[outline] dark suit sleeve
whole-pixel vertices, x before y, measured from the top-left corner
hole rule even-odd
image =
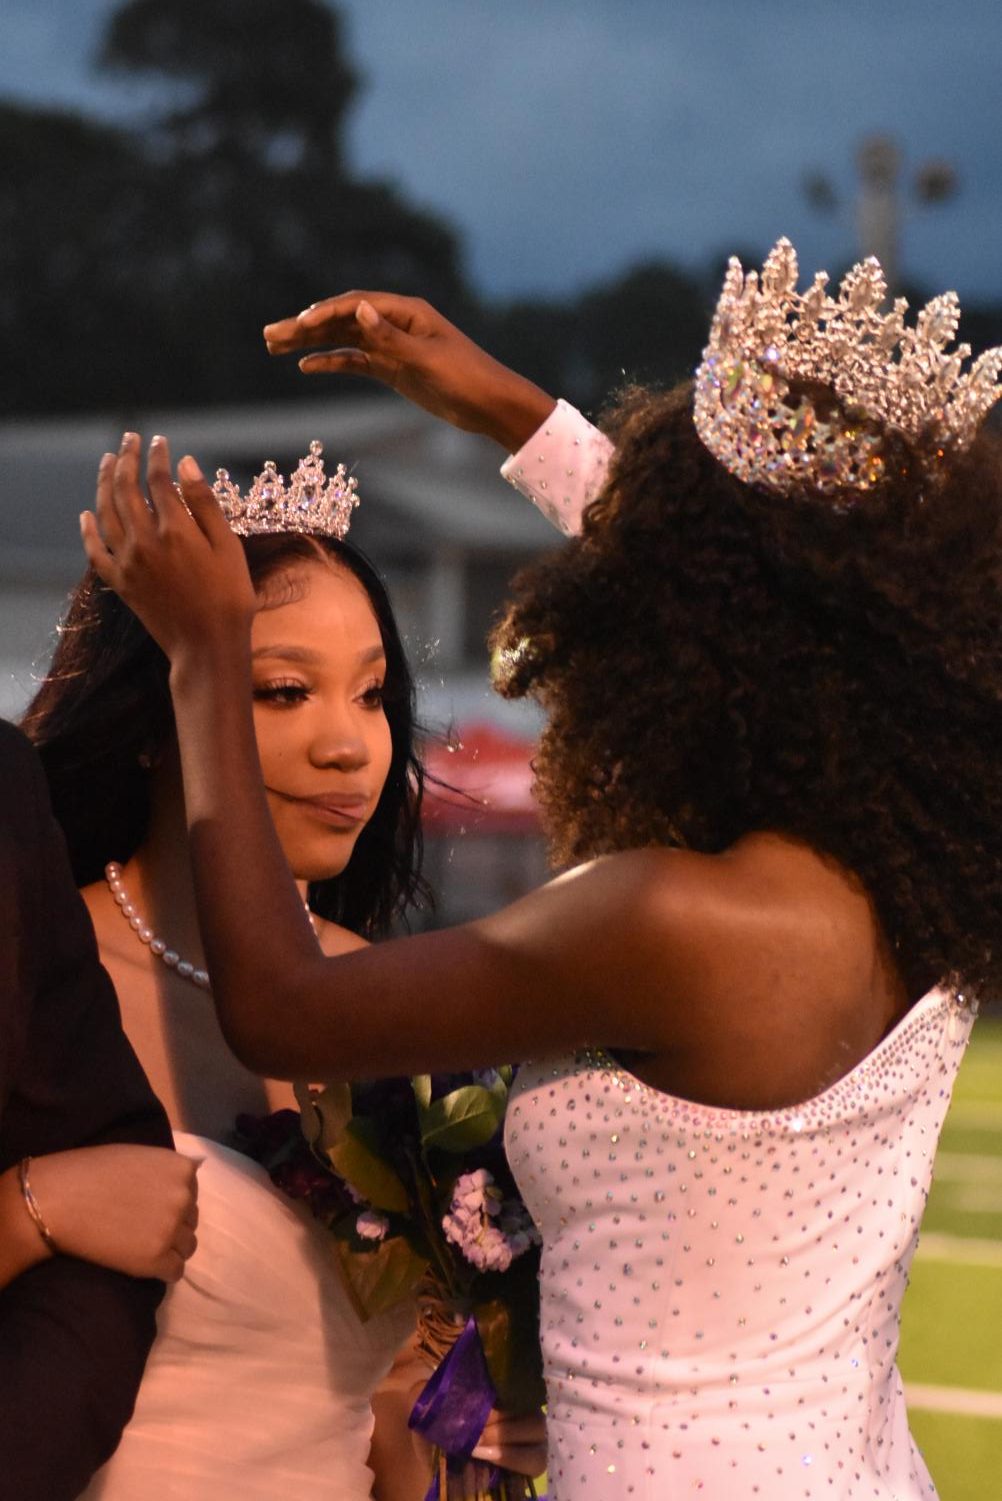
[[[51,814],[41,769],[23,738],[4,727],[0,736],[0,870],[4,945],[15,944],[14,993],[15,1024],[4,1027],[5,1056],[0,1062],[0,1171],[27,1154],[38,1156],[76,1146],[125,1141],[164,1146],[172,1144],[168,1124],[122,1031],[114,990],[99,960],[88,913],[73,884],[64,842]],[[164,1285],[132,1278],[60,1255],[24,1273],[0,1293],[0,1498],[22,1501],[70,1501],[112,1452],[129,1417],[155,1327],[155,1313]]]

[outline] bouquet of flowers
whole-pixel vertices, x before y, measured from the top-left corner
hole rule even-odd
[[[240,1145],[265,1165],[276,1184],[291,1196],[307,1200],[314,1215],[328,1226],[349,1294],[362,1320],[414,1295],[417,1301],[419,1341],[436,1368],[414,1406],[410,1422],[435,1447],[436,1471],[426,1501],[448,1501],[449,1481],[465,1471],[491,1408],[524,1412],[537,1409],[545,1400],[538,1335],[539,1234],[517,1192],[504,1155],[501,1133],[513,1071],[504,1067],[462,1075],[429,1075],[297,1090],[302,1116],[288,1110],[260,1120],[240,1117]],[[535,1494],[531,1482],[495,1466],[476,1465],[477,1496],[515,1501]]]

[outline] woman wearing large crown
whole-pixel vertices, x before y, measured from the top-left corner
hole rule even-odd
[[[694,389],[629,396],[612,418],[612,445],[572,411],[495,364],[421,302],[370,293],[335,298],[266,331],[274,352],[339,344],[338,353],[307,355],[306,368],[366,372],[459,425],[498,438],[513,454],[505,469],[575,540],[520,576],[495,640],[502,692],[538,695],[548,714],[536,776],[563,876],[491,919],[330,959],[318,955],[269,825],[246,704],[253,597],[242,556],[193,460],[180,463],[181,505],[163,443],[151,448],[145,504],[137,438],[104,461],[84,543],[98,573],[134,607],[170,658],[193,859],[215,1001],[227,1040],[250,1066],[283,1077],[477,1065],[502,1056],[527,1057],[507,1126],[508,1153],[543,1234],[542,1315],[553,1497],[759,1496],[919,1501],[933,1486],[909,1435],[896,1359],[899,1310],[943,1120],[978,998],[1002,990],[1002,798],[996,758],[1002,731],[1002,649],[998,623],[1002,469],[997,441],[979,425],[998,393],[999,351],[963,373],[954,299],[938,299],[909,331],[872,262],[852,272],[834,298],[820,281],[801,296],[792,248],[781,242],[757,279],[732,263]]]

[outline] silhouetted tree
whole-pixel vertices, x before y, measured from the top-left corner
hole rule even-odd
[[[669,385],[693,371],[706,338],[708,310],[711,300],[704,285],[665,262],[645,262],[574,297],[555,302],[519,301],[484,316],[483,337],[497,357],[522,370],[545,389],[561,393],[592,413],[601,407],[610,394],[630,381]]]
[[[103,65],[169,84],[164,111],[149,121],[141,136],[151,165],[171,169],[176,264],[163,270],[178,291],[171,343],[179,363],[198,370],[199,395],[239,397],[261,391],[265,380],[259,326],[324,293],[360,283],[422,293],[455,311],[464,293],[456,236],[441,220],[409,207],[389,185],[356,180],[346,166],[343,137],[347,108],[359,89],[357,74],[344,57],[340,16],[318,0],[129,0],[111,17],[101,56]],[[293,369],[271,367],[266,389],[294,380]]]
[[[260,325],[326,293],[362,283],[424,294],[457,316],[469,314],[457,235],[440,218],[412,207],[387,183],[357,179],[346,166],[343,127],[359,81],[344,53],[339,15],[318,0],[129,0],[111,17],[101,52],[101,64],[160,85],[140,125],[128,132],[56,112],[0,107],[0,147],[6,167],[0,187],[0,315],[12,411],[233,400],[297,389],[296,367],[267,360],[260,337]]]
[[[155,348],[159,330],[158,295],[147,291],[147,277],[157,278],[157,238],[148,205],[149,170],[123,132],[64,114],[0,104],[0,153],[5,165],[0,181],[0,326],[10,410],[69,409],[98,401],[135,406],[150,348]]]
[[[301,389],[294,363],[267,360],[259,326],[322,295],[354,286],[382,287],[427,297],[509,363],[593,413],[624,379],[672,383],[697,363],[723,266],[710,266],[705,282],[664,262],[646,262],[576,295],[482,305],[465,284],[458,235],[443,219],[411,206],[394,186],[354,175],[345,146],[346,121],[363,85],[347,56],[339,12],[320,0],[126,0],[110,18],[100,53],[101,65],[155,85],[142,123],[128,131],[61,113],[0,104],[0,319],[9,410],[26,411],[201,403],[290,394]],[[966,311],[963,333],[979,349],[1002,340],[1002,310],[987,306]],[[748,265],[761,263],[755,250],[741,256]]]
[[[174,153],[211,165],[242,161],[267,170],[285,166],[329,178],[343,175],[342,130],[347,110],[358,89],[358,76],[344,56],[340,15],[319,0],[128,0],[111,16],[100,53],[99,64],[108,69],[171,81],[181,93],[152,128],[166,136]]]

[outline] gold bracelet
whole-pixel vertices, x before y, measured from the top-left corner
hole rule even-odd
[[[43,1217],[30,1185],[29,1176],[30,1165],[32,1160],[30,1156],[25,1156],[19,1163],[19,1181],[21,1193],[28,1212],[44,1244],[52,1254],[58,1254],[58,1248]]]

